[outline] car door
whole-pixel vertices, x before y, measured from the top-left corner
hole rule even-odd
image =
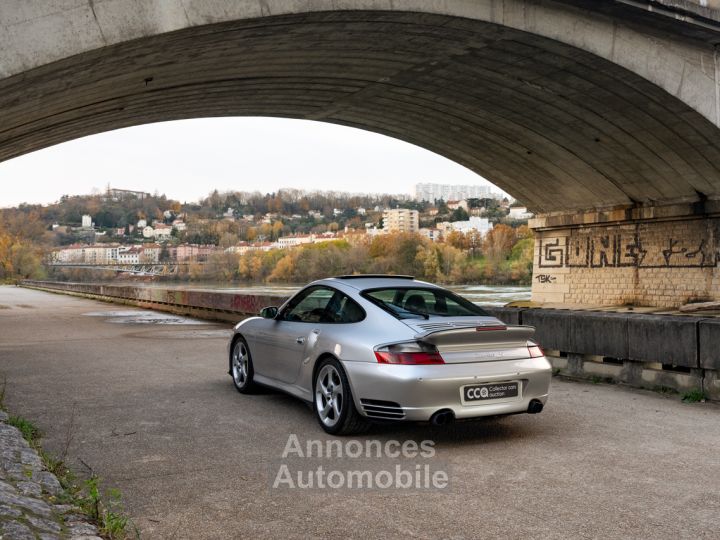
[[[328,322],[327,315],[328,307],[336,294],[336,290],[322,286],[314,286],[301,291],[285,308],[276,318],[263,348],[263,362],[265,366],[265,374],[281,382],[292,383],[296,381],[302,362],[306,355],[306,348],[308,344],[314,344],[322,329],[323,324]]]

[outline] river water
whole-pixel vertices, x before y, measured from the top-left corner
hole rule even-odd
[[[530,300],[530,286],[463,285],[452,285],[447,288],[475,303],[482,305],[495,306],[501,306],[513,301]],[[186,289],[202,289],[223,290],[241,293],[269,294],[274,295],[290,296],[300,289],[303,285],[285,285],[265,284],[229,286],[225,284],[189,283],[180,285],[175,283],[139,283],[138,286]]]

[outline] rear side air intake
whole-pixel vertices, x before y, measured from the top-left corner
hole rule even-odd
[[[399,420],[404,419],[405,415],[400,404],[394,402],[388,401],[368,399],[360,399],[364,411],[368,417],[376,419],[389,420]]]

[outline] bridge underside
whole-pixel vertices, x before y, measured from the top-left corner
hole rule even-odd
[[[431,149],[479,173],[541,213],[643,203],[690,201],[720,195],[720,139],[717,127],[666,91],[612,62],[562,43],[495,24],[456,17],[414,13],[349,11],[280,16],[195,27],[109,46],[48,64],[0,81],[0,161],[64,141],[117,128],[167,120],[220,116],[277,116],[330,122],[382,133]]]

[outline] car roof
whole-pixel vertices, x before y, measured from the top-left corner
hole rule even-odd
[[[395,287],[404,288],[417,286],[439,288],[439,287],[430,283],[414,279],[410,276],[376,275],[358,275],[354,276],[343,276],[328,278],[321,280],[316,283],[324,283],[330,285],[343,285],[360,291],[377,288],[390,288]]]

